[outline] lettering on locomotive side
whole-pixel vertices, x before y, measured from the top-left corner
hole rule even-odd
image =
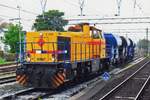
[[[62,35],[63,34],[59,32],[58,35]]]
[[[44,61],[46,59],[44,58],[37,58],[38,61]]]

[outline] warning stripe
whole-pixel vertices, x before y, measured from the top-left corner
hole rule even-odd
[[[20,78],[21,80],[22,75],[19,75],[16,79],[19,83]]]
[[[54,75],[52,79],[51,77],[52,81],[52,85],[55,89],[56,88],[62,84],[64,83],[65,79],[65,73],[63,72],[57,72],[59,73],[55,74],[55,77]]]
[[[54,76],[52,79],[51,77],[51,82],[52,80],[51,84],[53,88],[57,88],[58,87],[58,83],[54,80]]]
[[[60,80],[64,82],[64,78],[65,79],[63,75],[59,73],[58,72],[57,77],[60,79],[62,79]]]
[[[66,77],[65,73],[62,73],[63,77],[65,78]]]
[[[24,80],[20,82],[21,85],[25,85],[25,84],[27,80],[26,76]]]
[[[17,75],[16,77],[16,81],[18,81],[21,77],[21,75]]]
[[[63,82],[61,79],[56,76],[53,78],[57,80],[56,81],[60,84],[64,83]]]
[[[23,83],[23,86],[26,82],[27,84],[27,81],[28,77],[26,76],[24,80],[20,82]]]
[[[60,85],[56,80],[52,78],[52,82],[58,87]]]
[[[19,82],[20,84],[22,80],[23,81],[25,77],[25,75],[24,75],[18,80]]]

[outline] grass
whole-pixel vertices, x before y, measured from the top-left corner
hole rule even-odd
[[[0,64],[6,64],[6,61],[2,58],[0,56]]]
[[[7,61],[1,57],[0,58],[0,65],[5,64],[14,63],[14,61]]]

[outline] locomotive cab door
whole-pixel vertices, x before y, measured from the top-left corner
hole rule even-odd
[[[92,51],[93,58],[100,58],[100,53],[101,49],[100,51],[101,47],[101,43],[100,45],[101,41],[101,37],[102,38],[100,30],[95,29],[91,29],[90,34],[93,42],[92,49],[93,53]]]
[[[59,53],[57,57],[58,61],[70,60],[70,48],[71,50],[70,46],[71,48],[70,43],[70,37],[64,37],[58,36],[57,40],[58,38],[58,43],[57,50],[62,53]]]

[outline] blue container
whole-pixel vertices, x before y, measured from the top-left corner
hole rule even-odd
[[[119,57],[119,48],[122,44],[122,41],[120,37],[111,33],[104,33],[104,35],[106,42],[106,52],[108,59],[109,57],[110,62],[115,63]]]

